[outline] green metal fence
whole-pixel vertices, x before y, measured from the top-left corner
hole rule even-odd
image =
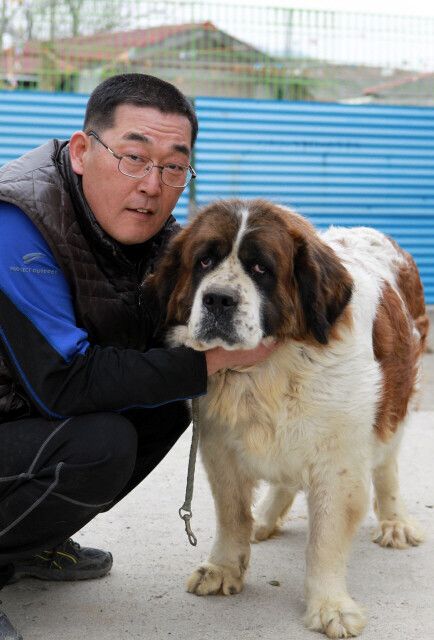
[[[113,0],[0,0],[0,87],[88,93],[103,78],[118,72],[141,72],[154,74],[173,82],[188,95],[223,97],[434,106],[434,18],[378,15],[256,6],[240,6],[203,1]]]

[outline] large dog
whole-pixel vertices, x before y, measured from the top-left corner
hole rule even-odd
[[[166,309],[171,344],[203,350],[219,345],[227,349],[249,349],[272,337],[281,344],[264,363],[243,369],[222,371],[210,377],[207,395],[200,398],[200,448],[216,504],[217,534],[208,562],[198,567],[188,580],[188,591],[201,595],[240,593],[250,556],[249,542],[268,539],[300,489],[307,493],[309,520],[306,587],[306,626],[335,638],[359,635],[365,624],[362,610],[348,595],[345,582],[346,564],[352,537],[367,508],[371,476],[375,487],[375,509],[379,523],[373,539],[382,546],[401,548],[416,544],[424,538],[416,522],[410,519],[399,490],[396,458],[399,442],[420,382],[420,368],[428,327],[421,281],[414,260],[389,238],[371,228],[333,228],[321,235],[300,215],[263,200],[248,201],[230,200],[209,205],[177,236],[146,286],[148,295],[155,294]],[[259,478],[269,482],[268,492],[251,515],[252,492]]]

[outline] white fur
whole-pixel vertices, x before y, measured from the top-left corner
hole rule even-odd
[[[194,572],[188,582],[188,590],[203,595],[216,592],[233,593],[240,592],[249,557],[249,539],[262,540],[273,534],[278,519],[290,506],[297,490],[304,490],[308,495],[309,515],[306,588],[307,607],[306,622],[309,628],[323,632],[332,638],[358,635],[364,627],[364,612],[348,595],[345,582],[346,564],[353,534],[367,508],[371,474],[374,479],[379,520],[376,541],[383,545],[403,547],[423,539],[416,523],[410,520],[399,492],[396,468],[396,455],[403,428],[386,444],[379,442],[373,427],[382,384],[382,373],[373,353],[372,332],[383,279],[395,287],[394,272],[401,259],[393,245],[379,232],[364,228],[352,229],[333,228],[321,237],[338,255],[354,280],[355,286],[350,304],[353,321],[352,329],[341,327],[339,340],[331,340],[327,347],[295,341],[286,342],[263,363],[243,370],[227,370],[210,377],[208,394],[200,398],[201,451],[215,497],[218,522],[216,536],[209,560]],[[218,268],[203,279],[197,291],[188,327],[177,327],[171,339],[201,349],[215,346],[196,340],[202,318],[202,295],[211,287],[232,286],[240,299],[236,329],[238,341],[229,348],[251,348],[261,341],[260,311],[261,297],[254,283],[239,264],[236,248]],[[254,528],[250,514],[253,488],[259,479],[270,482],[270,490],[257,508]]]
[[[184,344],[198,350],[208,349],[218,346],[222,346],[228,350],[241,348],[246,349],[252,348],[258,345],[263,336],[260,320],[261,298],[252,280],[245,272],[237,257],[240,241],[245,232],[248,215],[248,210],[244,208],[240,212],[241,222],[239,231],[230,254],[218,267],[203,278],[197,290],[187,328],[187,334]],[[233,328],[234,344],[228,344],[219,337],[205,343],[201,337],[202,326],[205,321],[205,311],[202,300],[205,293],[218,289],[224,289],[232,292],[240,300]]]

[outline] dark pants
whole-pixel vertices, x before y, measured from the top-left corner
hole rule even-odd
[[[13,561],[32,556],[63,541],[80,529],[100,512],[108,510],[142,481],[164,457],[190,423],[189,412],[184,402],[175,402],[153,409],[134,409],[121,413],[95,413],[50,422],[41,418],[31,418],[0,424],[0,588],[6,583],[13,571]]]

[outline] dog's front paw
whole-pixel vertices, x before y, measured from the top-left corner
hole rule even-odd
[[[387,520],[381,521],[372,536],[372,540],[384,547],[390,547],[400,549],[404,549],[412,546],[416,546],[424,540],[425,536],[418,523],[411,519],[406,521],[397,521]]]
[[[365,625],[365,617],[361,608],[348,596],[341,599],[326,600],[318,603],[310,603],[306,617],[306,625],[310,630],[317,631],[324,633],[330,638],[345,638],[358,636],[362,631]]]
[[[214,595],[220,593],[227,595],[231,595],[241,592],[243,585],[243,579],[239,572],[234,569],[210,563],[207,563],[200,566],[192,573],[187,582],[187,591],[199,595]]]

